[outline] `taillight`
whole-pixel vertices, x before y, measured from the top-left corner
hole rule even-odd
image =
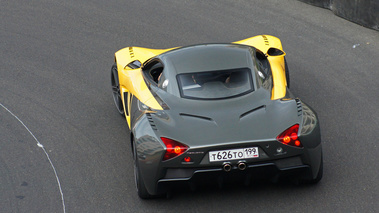
[[[188,148],[188,146],[174,140],[167,138],[161,137],[161,139],[165,145],[166,146],[166,150],[165,154],[163,158],[163,161],[168,160],[172,158],[176,157],[184,153]]]
[[[298,147],[303,147],[298,137],[299,124],[295,124],[283,132],[278,136],[277,135],[277,140],[282,143],[288,145]]]

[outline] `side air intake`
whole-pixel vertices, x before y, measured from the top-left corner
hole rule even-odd
[[[150,113],[146,113],[147,118],[153,130],[157,131],[158,130],[156,126]]]

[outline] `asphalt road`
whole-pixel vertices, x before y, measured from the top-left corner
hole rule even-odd
[[[0,0],[1,17],[0,48],[1,67],[0,81],[0,212],[222,212],[377,212],[379,196],[379,150],[378,146],[379,110],[379,32],[365,28],[335,16],[331,11],[315,7],[293,0],[178,1],[174,0],[161,1],[77,0],[60,1],[56,0],[5,1]],[[291,72],[291,91],[317,110],[321,122],[324,156],[324,179],[316,186],[295,185],[283,183],[275,184],[269,182],[255,183],[248,187],[241,185],[228,185],[223,189],[209,187],[195,191],[177,191],[171,199],[139,200],[135,190],[131,152],[128,142],[127,125],[114,108],[110,85],[110,69],[113,62],[113,52],[127,46],[139,46],[155,48],[163,48],[209,42],[231,42],[259,34],[270,34],[281,38]]]

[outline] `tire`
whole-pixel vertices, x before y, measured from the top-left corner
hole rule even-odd
[[[300,182],[307,184],[316,184],[322,179],[323,175],[323,158],[321,154],[321,160],[318,173],[317,174],[316,178],[308,180],[303,180]]]
[[[290,81],[289,70],[286,59],[284,56],[285,70],[285,72],[287,84],[287,88],[290,88]]]
[[[323,176],[323,160],[321,156],[321,160],[319,170],[317,175],[316,178],[309,181],[310,184],[315,184],[319,182],[321,180]]]
[[[142,179],[141,174],[138,163],[137,156],[137,152],[135,146],[135,144],[133,144],[133,152],[134,166],[134,170],[135,182],[138,195],[140,198],[145,199],[152,198],[152,195],[149,194]]]
[[[114,102],[119,114],[124,115],[124,109],[121,96],[119,83],[118,76],[118,72],[116,63],[112,66],[111,71],[111,81],[113,97]]]

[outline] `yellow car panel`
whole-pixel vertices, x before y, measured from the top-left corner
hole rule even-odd
[[[284,58],[285,54],[280,56],[271,56],[267,55],[268,50],[271,48],[275,48],[280,50],[284,52],[282,46],[280,39],[276,37],[268,35],[259,35],[239,41],[232,43],[242,44],[254,47],[258,49],[262,52],[266,54],[268,61],[269,60],[271,67],[273,78],[272,100],[281,98],[285,96],[287,83],[286,80],[285,71]]]

